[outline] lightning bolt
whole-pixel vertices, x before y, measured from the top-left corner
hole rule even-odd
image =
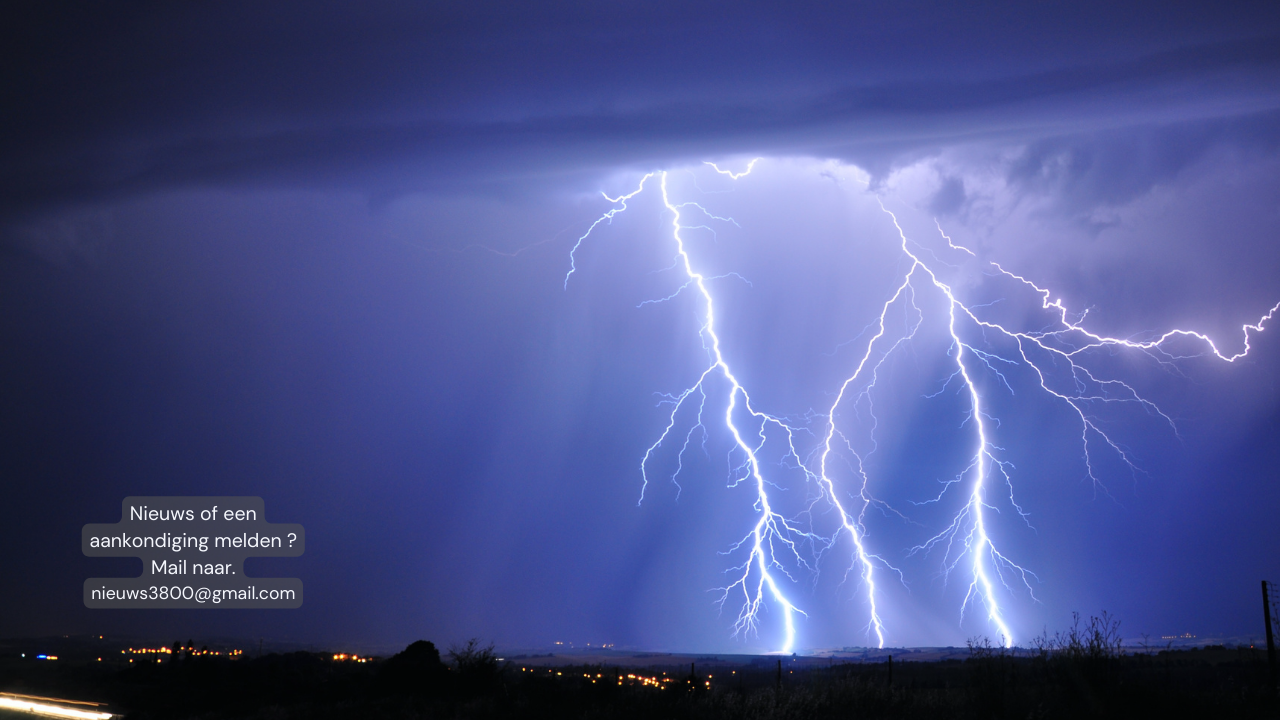
[[[972,604],[982,605],[989,625],[1007,648],[1014,645],[1014,634],[999,601],[999,586],[1012,593],[1020,585],[1034,600],[1033,574],[998,548],[988,530],[988,511],[997,511],[992,494],[998,492],[1029,526],[1028,515],[1013,497],[1012,466],[992,439],[993,423],[978,377],[989,377],[1013,395],[1012,370],[1028,370],[1034,387],[1070,410],[1079,427],[1084,474],[1096,488],[1106,492],[1094,469],[1094,454],[1099,443],[1133,471],[1138,469],[1128,452],[1101,425],[1096,410],[1119,404],[1137,406],[1178,432],[1172,419],[1131,385],[1089,369],[1088,362],[1095,350],[1141,352],[1166,366],[1193,357],[1213,357],[1231,364],[1250,353],[1250,342],[1280,310],[1279,302],[1255,323],[1242,325],[1243,350],[1225,354],[1205,333],[1175,328],[1145,341],[1099,335],[1083,326],[1087,312],[1075,317],[1049,290],[990,261],[991,277],[1006,279],[1039,295],[1041,308],[1054,319],[1047,327],[1028,332],[982,317],[987,305],[967,305],[925,257],[952,268],[907,235],[896,216],[877,195],[876,202],[895,228],[905,269],[871,325],[874,329],[826,412],[813,416],[823,423],[818,446],[804,453],[795,444],[807,431],[790,420],[758,410],[725,357],[716,325],[716,306],[707,282],[737,273],[708,276],[697,270],[681,231],[706,225],[683,225],[681,212],[693,208],[712,220],[737,223],[690,202],[675,203],[669,195],[666,170],[645,174],[632,193],[606,198],[614,207],[598,217],[572,247],[565,287],[576,269],[576,252],[598,226],[609,223],[657,175],[665,212],[671,216],[671,237],[685,282],[669,296],[640,303],[664,302],[691,288],[699,296],[702,323],[699,332],[709,362],[690,386],[661,400],[671,406],[665,427],[641,457],[641,503],[649,486],[649,465],[661,447],[677,437],[682,409],[696,403],[696,419],[684,433],[672,482],[683,469],[683,456],[699,429],[705,442],[709,382],[718,381],[727,385],[722,421],[741,460],[731,473],[730,487],[749,481],[755,490],[756,523],[726,554],[746,551],[745,561],[729,569],[731,582],[720,590],[721,608],[733,597],[742,601],[734,625],[734,635],[755,633],[766,600],[782,609],[785,641],[780,651],[790,653],[795,643],[795,614],[805,615],[784,593],[778,578],[795,581],[788,565],[817,574],[817,563],[846,535],[852,550],[848,573],[856,570],[865,594],[868,614],[867,631],[884,648],[887,630],[879,611],[876,569],[903,573],[870,548],[865,515],[873,507],[907,518],[871,493],[873,478],[837,418],[845,411],[866,405],[874,453],[876,420],[874,406],[879,373],[888,359],[914,340],[926,317],[917,299],[932,292],[945,304],[951,371],[935,397],[955,383],[967,400],[966,426],[970,426],[972,450],[964,467],[927,503],[940,503],[953,487],[965,487],[962,503],[943,529],[907,551],[909,555],[941,549],[944,579],[964,565],[970,577],[960,609],[961,621]],[[806,514],[822,502],[835,512],[838,527],[826,536],[775,510],[759,456],[771,432],[785,439],[785,455],[816,489]],[[834,475],[833,456],[848,453],[854,476],[847,491]],[[889,333],[889,314],[901,306],[912,319],[903,332]],[[714,171],[736,181],[752,173],[759,157],[738,173],[707,163]],[[956,243],[937,225],[947,250],[977,259],[975,252]],[[812,563],[803,552],[811,547]],[[1009,347],[998,351],[998,339]]]
[[[703,371],[694,385],[684,391],[674,406],[667,432],[672,427],[683,400],[696,391],[703,393],[703,387],[709,376],[718,372],[730,386],[723,420],[734,441],[734,445],[744,456],[756,489],[759,518],[749,534],[731,548],[736,550],[749,543],[750,547],[746,562],[734,569],[742,572],[737,579],[723,590],[721,604],[737,589],[743,594],[743,604],[735,625],[735,632],[749,632],[754,629],[767,587],[769,595],[784,611],[785,639],[781,652],[790,653],[795,639],[794,616],[799,611],[782,592],[774,576],[774,571],[787,574],[786,568],[776,557],[779,543],[801,565],[807,565],[797,546],[798,540],[813,536],[796,528],[772,508],[757,454],[758,445],[749,444],[733,416],[740,396],[746,413],[760,424],[756,434],[763,445],[765,425],[774,424],[791,434],[792,428],[781,420],[752,408],[750,397],[725,360],[716,327],[715,305],[704,276],[695,270],[681,234],[681,209],[670,200],[667,185],[667,172],[661,174],[662,201],[672,217],[672,236],[676,244],[679,262],[689,280],[698,290],[704,306],[702,334],[712,359],[710,366]],[[641,470],[647,484],[645,465],[652,453],[667,438],[665,432],[645,454]]]
[[[636,190],[628,194],[612,198],[605,193],[601,193],[605,199],[616,206],[605,213],[599,218],[578,238],[570,252],[570,268],[564,279],[564,289],[568,287],[569,278],[576,272],[576,253],[586,239],[601,223],[610,224],[617,214],[626,210],[627,206],[626,202],[642,192],[645,184],[655,173],[649,173],[642,177]]]
[[[963,533],[962,543],[971,559],[972,579],[961,609],[962,615],[972,598],[981,598],[987,609],[988,619],[998,631],[1006,647],[1012,647],[1013,635],[1002,616],[987,565],[998,574],[1003,567],[1020,573],[1025,583],[1028,571],[1012,562],[994,546],[986,530],[985,510],[989,507],[984,497],[990,466],[1004,467],[996,457],[988,438],[983,402],[966,361],[966,350],[977,359],[991,354],[972,347],[962,340],[957,328],[957,315],[973,318],[972,311],[959,301],[950,287],[939,279],[935,272],[913,252],[896,216],[877,198],[881,208],[892,220],[901,241],[901,251],[911,262],[892,297],[884,304],[878,320],[878,332],[870,338],[865,351],[853,374],[844,382],[834,404],[828,414],[828,431],[822,457],[822,476],[835,493],[827,474],[827,458],[831,451],[831,439],[835,431],[835,417],[849,387],[860,380],[877,344],[885,335],[886,317],[890,309],[904,297],[910,297],[919,317],[919,311],[914,302],[917,272],[945,297],[948,305],[948,330],[951,340],[951,355],[956,369],[947,382],[958,377],[969,398],[970,406],[969,416],[975,426],[976,446],[969,465],[959,474],[958,481],[966,475],[973,475],[970,492],[966,503],[947,528],[913,550],[927,550],[945,540],[950,544]],[[880,620],[874,613],[875,586],[871,577],[873,566],[860,541],[856,550],[862,564],[873,620],[883,648]],[[884,353],[874,367],[878,370],[892,352],[914,337],[919,325],[918,321],[905,336]],[[866,496],[866,477],[863,473],[862,491],[864,511],[869,502]],[[945,566],[948,573],[960,561],[958,556]],[[949,247],[972,253],[953,244],[947,237]],[[871,382],[863,394],[870,393]]]
[[[725,175],[735,180],[739,179],[749,174],[752,170],[757,162],[762,159],[757,157],[751,160],[748,164],[745,170],[737,173],[728,170],[722,169],[714,162],[706,161],[703,163],[714,169],[717,173]]]
[[[755,633],[762,608],[768,598],[783,610],[784,632],[783,653],[790,653],[795,641],[795,614],[805,614],[784,594],[776,575],[795,581],[783,563],[785,559],[807,569],[813,569],[800,548],[805,542],[821,542],[826,539],[803,529],[773,508],[758,453],[771,427],[785,432],[793,456],[796,428],[781,418],[757,410],[725,357],[717,330],[715,302],[707,284],[711,278],[696,270],[682,235],[682,208],[694,207],[713,219],[734,222],[729,218],[718,218],[695,203],[674,203],[667,186],[668,172],[646,174],[635,191],[615,198],[605,197],[616,206],[597,219],[579,239],[570,256],[599,224],[609,222],[626,207],[624,202],[640,193],[653,174],[659,175],[662,201],[671,218],[671,234],[676,250],[676,265],[685,272],[686,282],[664,301],[689,288],[695,288],[702,303],[702,325],[699,331],[710,361],[695,382],[678,394],[664,396],[672,407],[665,429],[643,455],[640,465],[642,480],[640,503],[649,484],[648,465],[655,452],[667,441],[676,426],[681,409],[695,394],[700,398],[696,422],[686,434],[679,456],[681,463],[672,477],[673,481],[682,468],[683,455],[696,429],[702,428],[708,381],[717,376],[729,385],[722,420],[733,441],[733,447],[742,457],[742,476],[733,479],[731,486],[749,479],[756,491],[754,507],[759,517],[745,537],[730,546],[729,553],[747,549],[745,562],[730,569],[732,582],[721,589],[721,607],[733,596],[740,596],[742,602],[734,626],[735,635]],[[748,174],[757,161],[753,160],[743,172],[736,173],[714,168],[736,180]],[[575,268],[571,266],[565,285]]]

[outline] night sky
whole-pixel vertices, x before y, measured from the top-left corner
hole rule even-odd
[[[685,283],[656,175],[613,221],[598,225],[569,259],[576,241],[648,172],[667,170],[671,202],[681,203],[687,251],[708,278],[725,355],[756,408],[792,423],[801,458],[811,462],[840,383],[851,374],[907,267],[890,210],[915,248],[969,306],[1029,333],[1052,328],[1038,296],[990,263],[1045,287],[1094,333],[1141,341],[1178,327],[1205,333],[1228,357],[1244,351],[1244,332],[1280,300],[1280,7],[1264,2],[1131,4],[1080,1],[1000,4],[560,3],[545,7],[484,3],[9,3],[0,33],[0,479],[7,497],[0,507],[0,637],[104,632],[163,639],[216,636],[395,647],[423,637],[443,646],[474,637],[517,648],[571,642],[712,653],[780,648],[783,610],[766,596],[757,633],[733,637],[739,602],[716,603],[744,554],[731,552],[759,516],[723,420],[727,384],[708,380],[705,442],[687,406],[650,462],[643,504],[641,460],[671,420],[664,396],[689,389],[708,366],[703,299]],[[1186,340],[1164,354],[1108,347],[1081,356],[1098,377],[1122,380],[1152,403],[1093,403],[1089,414],[1117,445],[1089,436],[1090,479],[1079,418],[1010,362],[1010,344],[972,332],[964,340],[1003,357],[973,366],[1009,482],[993,482],[986,516],[993,542],[1028,573],[997,593],[1016,642],[1105,609],[1122,620],[1122,635],[1261,635],[1258,580],[1280,578],[1280,326],[1265,325],[1244,357],[1228,364]],[[967,637],[997,634],[976,600],[962,613],[970,561],[911,549],[946,528],[967,491],[944,485],[964,469],[975,436],[946,332],[946,304],[917,284],[918,331],[880,365],[871,402],[839,414],[837,493],[854,503],[853,452],[863,458],[871,501],[864,515],[888,646],[963,645]],[[261,495],[269,520],[306,526],[304,557],[250,561],[251,573],[302,578],[307,598],[299,610],[86,610],[80,593],[85,578],[138,573],[139,561],[83,557],[80,526],[116,520],[128,495]],[[871,645],[866,593],[846,538],[791,572],[797,649]],[[772,437],[760,454],[781,514],[829,533],[831,511]],[[886,311],[887,332],[908,335],[917,315],[901,303]]]

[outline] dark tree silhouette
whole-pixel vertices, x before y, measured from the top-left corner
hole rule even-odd
[[[436,693],[441,687],[447,668],[441,661],[439,652],[431,641],[420,640],[411,644],[404,650],[383,663],[379,671],[379,684],[388,692],[424,696]]]

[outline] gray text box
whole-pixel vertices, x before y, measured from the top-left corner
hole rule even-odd
[[[297,557],[305,551],[305,531],[299,524],[274,524],[266,522],[264,502],[260,497],[125,497],[119,524],[85,524],[82,530],[82,551],[89,557],[139,557],[143,563],[143,574],[136,578],[89,578],[83,586],[86,608],[298,608],[302,602],[302,581],[296,578],[246,578],[242,567],[245,557]]]

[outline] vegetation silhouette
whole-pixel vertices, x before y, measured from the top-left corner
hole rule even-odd
[[[426,697],[438,694],[443,686],[448,669],[440,659],[440,654],[431,641],[419,640],[409,645],[406,649],[382,663],[379,668],[374,690],[390,695],[401,694],[422,697]]]
[[[456,688],[463,696],[471,696],[493,692],[502,688],[501,677],[501,668],[492,644],[482,646],[478,639],[473,638],[463,645],[450,648],[449,655],[453,663],[452,669],[456,675]]]
[[[788,657],[785,673],[778,658],[742,659],[732,664],[717,658],[646,657],[629,662],[661,662],[646,669],[596,664],[552,664],[557,658],[537,657],[535,667],[497,658],[493,647],[474,639],[448,650],[445,661],[434,644],[421,639],[385,661],[344,662],[329,654],[298,652],[239,659],[185,652],[165,661],[110,667],[101,662],[39,663],[0,659],[0,691],[108,700],[131,720],[161,720],[405,718],[581,718],[585,720],[746,720],[854,718],[901,718],[918,719],[1202,717],[1272,718],[1278,715],[1264,650],[1249,647],[1135,651],[1122,645],[1119,622],[1105,613],[1084,621],[1077,614],[1070,629],[1051,635],[1046,631],[1026,649],[1009,650],[983,637],[970,639],[965,659],[924,662],[901,661],[911,653],[896,653],[892,662],[825,662]]]

